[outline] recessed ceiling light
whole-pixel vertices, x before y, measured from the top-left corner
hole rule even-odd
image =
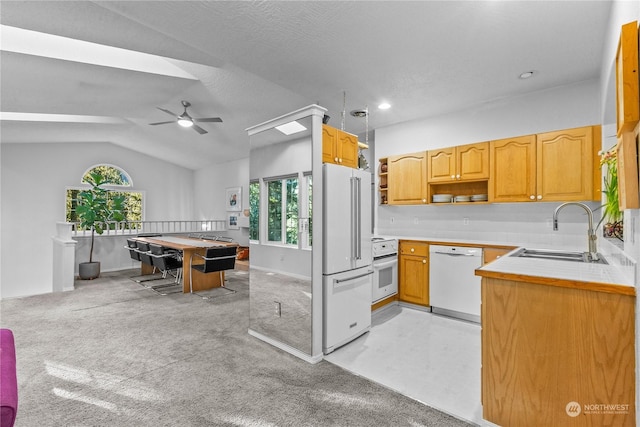
[[[392,106],[388,103],[384,102],[380,104],[379,104],[378,108],[382,110],[385,110],[390,108]]]
[[[296,121],[292,121],[279,126],[274,127],[281,132],[286,135],[290,135],[296,133],[301,132],[307,129],[307,128],[298,122]]]
[[[519,76],[520,79],[527,79],[533,77],[534,73],[534,71],[528,71],[521,73]]]

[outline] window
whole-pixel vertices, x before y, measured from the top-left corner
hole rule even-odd
[[[302,249],[311,247],[312,241],[312,176],[310,171],[299,175],[264,179],[262,188],[259,181],[250,181],[250,239],[258,241],[262,240],[268,243],[277,243],[286,245],[297,246]],[[266,233],[261,237],[259,230],[260,224],[264,225]],[[260,218],[260,206],[267,212],[265,218]],[[260,191],[261,187],[267,200],[260,200]]]
[[[110,184],[104,187],[110,189],[109,197],[120,195],[125,196],[125,209],[124,213],[125,221],[130,222],[142,221],[143,203],[142,193],[138,192],[125,190],[126,187],[132,186],[131,179],[127,173],[118,167],[110,165],[98,165],[86,171],[81,180],[82,183],[86,183],[86,176],[93,171],[97,171],[109,179]],[[74,188],[68,188],[66,192],[66,222],[78,222],[77,214],[75,210],[77,205],[78,193],[87,188],[85,187],[78,187]],[[136,228],[140,225],[135,223],[133,224],[127,224],[125,228]]]
[[[288,177],[286,178],[270,179],[265,182],[267,191],[267,234],[266,238],[268,242],[280,243],[290,245],[298,245],[298,177]]]
[[[307,240],[306,244],[303,244],[303,247],[312,247],[313,213],[312,205],[313,193],[313,180],[310,172],[305,174],[306,181],[307,185],[306,184],[308,205],[307,207],[308,229],[306,234]]]
[[[257,180],[255,181],[251,181],[249,185],[249,206],[250,212],[249,235],[250,240],[259,241],[259,217],[260,209],[259,211],[260,199],[260,184]]]

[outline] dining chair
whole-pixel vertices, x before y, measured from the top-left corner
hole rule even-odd
[[[208,247],[203,255],[195,253],[190,257],[189,264],[190,270],[195,270],[201,273],[205,274],[218,272],[220,276],[220,284],[222,288],[233,293],[237,292],[224,286],[224,276],[223,272],[226,270],[230,270],[235,268],[235,264],[237,248],[236,246],[221,246]],[[191,271],[190,278],[190,293],[193,293],[193,271]],[[193,264],[193,258],[195,257],[201,258],[204,262],[201,264]]]

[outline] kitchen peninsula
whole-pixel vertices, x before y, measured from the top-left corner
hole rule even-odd
[[[509,256],[505,256],[476,270],[476,274],[482,277],[482,394],[483,418],[499,425],[572,425],[599,426],[604,425],[635,426],[635,289],[631,280],[622,275],[620,269],[608,265],[550,260],[535,260]]]

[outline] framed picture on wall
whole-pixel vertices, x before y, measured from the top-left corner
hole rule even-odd
[[[230,229],[239,229],[238,219],[239,215],[238,213],[229,213],[228,215],[227,228]]]
[[[234,212],[242,210],[242,187],[233,187],[226,189],[226,210],[229,211],[234,211]]]

